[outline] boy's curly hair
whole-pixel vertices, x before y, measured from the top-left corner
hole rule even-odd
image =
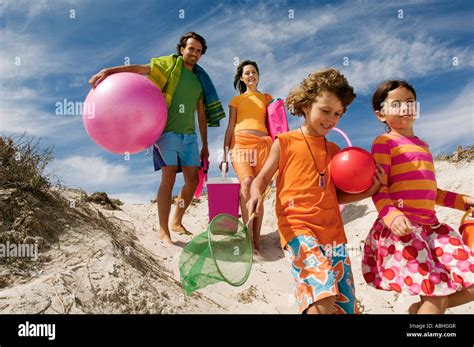
[[[330,92],[335,94],[341,102],[344,108],[344,113],[356,96],[353,87],[349,85],[347,79],[337,69],[331,68],[325,68],[309,74],[308,77],[303,80],[299,86],[291,90],[286,100],[286,104],[291,113],[298,116],[304,116],[303,107],[310,107],[317,97],[321,96],[325,92]]]

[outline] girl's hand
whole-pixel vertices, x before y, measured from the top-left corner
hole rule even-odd
[[[226,167],[226,174],[228,171],[229,167],[228,163],[223,161],[222,161],[219,166],[220,171],[222,172],[222,167],[225,162],[227,164]]]
[[[248,211],[248,215],[251,216],[254,212],[256,216],[261,216],[263,209],[263,198],[261,194],[258,195],[254,196],[253,196],[249,199],[246,205]]]
[[[383,179],[384,172],[383,167],[379,164],[377,162],[375,172],[374,181],[373,185],[366,191],[369,195],[367,196],[372,196],[378,192]]]
[[[399,216],[394,220],[391,226],[391,230],[396,236],[401,237],[409,234],[414,230],[414,226],[413,226],[408,218],[404,216]]]
[[[466,204],[468,208],[474,207],[474,197],[468,197],[466,200]]]

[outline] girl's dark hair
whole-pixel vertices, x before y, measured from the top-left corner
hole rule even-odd
[[[206,40],[200,35],[194,32],[189,32],[187,33],[181,37],[177,45],[177,51],[178,55],[181,55],[180,49],[186,47],[187,41],[190,37],[191,38],[195,39],[200,42],[202,46],[202,50],[201,54],[205,54],[207,49]]]
[[[257,63],[253,61],[249,60],[243,60],[237,67],[236,75],[235,75],[233,84],[235,89],[239,91],[242,95],[245,91],[246,93],[247,88],[244,82],[239,79],[242,77],[244,67],[248,65],[250,65],[254,66],[258,74],[260,75],[259,69]]]
[[[372,104],[374,111],[379,111],[383,108],[383,104],[388,95],[389,92],[399,87],[407,88],[414,96],[416,101],[416,94],[415,90],[412,85],[411,85],[406,81],[401,79],[399,80],[389,80],[381,83],[377,88],[373,95],[372,100]]]
[[[388,80],[381,83],[377,88],[373,95],[372,100],[372,104],[374,111],[379,111],[383,108],[384,102],[387,97],[389,92],[398,88],[398,87],[402,87],[407,89],[412,93],[416,101],[416,92],[413,86],[406,81],[402,79],[398,80]],[[390,133],[391,129],[386,122],[382,122],[385,124],[386,131]]]

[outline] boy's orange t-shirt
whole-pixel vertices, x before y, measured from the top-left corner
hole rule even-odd
[[[277,192],[276,209],[282,249],[294,238],[300,235],[311,235],[316,237],[322,245],[338,245],[347,241],[337,199],[336,189],[330,176],[330,166],[325,172],[326,189],[319,187],[319,176],[316,169],[309,149],[299,129],[278,135],[280,146],[280,157],[276,182]],[[319,169],[322,171],[325,166],[326,153],[324,144],[325,138],[315,136],[305,135]],[[339,147],[334,143],[327,141],[328,154],[327,159],[328,164],[333,156],[340,151]]]

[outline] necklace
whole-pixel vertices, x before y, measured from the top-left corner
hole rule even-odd
[[[328,156],[327,143],[326,139],[324,136],[325,150],[326,154],[325,159],[325,164],[324,171],[320,172],[312,151],[306,138],[302,130],[301,125],[300,127],[301,134],[302,134],[312,158],[317,171],[319,176],[319,187],[323,189],[325,189],[326,185],[325,179],[325,175],[327,167],[327,154]]]

